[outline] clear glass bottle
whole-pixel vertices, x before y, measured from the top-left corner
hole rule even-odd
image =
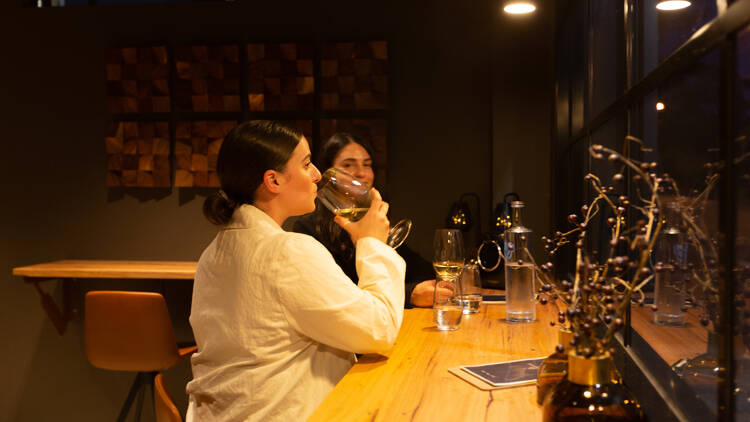
[[[532,231],[522,225],[522,211],[525,206],[522,201],[513,201],[511,205],[512,215],[512,226],[504,232],[505,248],[504,252],[506,260],[505,267],[506,307],[506,320],[510,322],[533,322],[536,318],[535,281],[534,269],[531,262],[529,249]]]
[[[573,332],[565,328],[560,328],[558,332],[558,346],[553,354],[549,356],[541,363],[538,371],[537,384],[537,404],[542,405],[545,398],[556,384],[557,384],[563,379],[567,372],[568,366],[568,353],[571,347],[570,342],[573,338]],[[561,347],[562,351],[558,351]]]
[[[685,324],[686,281],[689,275],[687,265],[688,245],[685,234],[680,228],[680,206],[675,202],[671,202],[665,205],[664,216],[664,221],[655,246],[655,261],[654,270],[655,274],[654,317],[654,323],[662,325],[681,326]]]

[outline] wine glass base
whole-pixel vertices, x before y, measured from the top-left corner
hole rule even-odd
[[[404,219],[395,224],[389,231],[388,237],[386,243],[390,246],[395,249],[402,245],[408,236],[410,232],[412,225],[412,221],[408,219]]]

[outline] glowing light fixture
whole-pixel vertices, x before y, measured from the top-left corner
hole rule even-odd
[[[534,12],[536,9],[534,2],[529,0],[509,0],[505,2],[503,9],[506,13],[513,14],[526,14]]]
[[[657,111],[661,111],[665,109],[665,106],[663,102],[657,102],[656,105],[656,109]]]
[[[662,0],[657,2],[656,8],[660,10],[667,11],[677,10],[686,8],[690,6],[692,2],[685,0]]]

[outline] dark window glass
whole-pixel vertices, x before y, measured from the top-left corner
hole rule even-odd
[[[654,69],[658,64],[670,55],[702,27],[717,16],[716,0],[692,0],[690,6],[677,10],[660,10],[656,8],[658,0],[646,0],[641,11],[643,20],[643,36],[642,51],[643,61],[642,76]]]
[[[737,132],[734,138],[737,196],[736,206],[737,220],[735,259],[735,284],[736,308],[735,366],[736,394],[735,398],[736,408],[735,421],[750,420],[750,255],[750,29],[746,29],[737,36],[737,81],[735,101],[736,107]]]
[[[634,342],[634,349],[656,374],[664,375],[660,382],[687,415],[715,414],[717,399],[717,338],[715,330],[718,308],[718,180],[715,175],[719,158],[719,55],[715,50],[701,58],[685,71],[675,74],[644,98],[640,107],[642,130],[639,136],[647,150],[640,152],[634,143],[632,157],[647,163],[658,163],[653,171],[666,182],[660,192],[663,230],[657,239],[651,262],[656,277],[648,289],[647,306],[634,306],[632,310],[632,329],[646,344]],[[646,185],[633,183],[630,192],[631,200],[650,195]]]
[[[590,2],[591,33],[589,33],[591,50],[591,65],[588,69],[591,73],[591,109],[588,117],[592,117],[602,111],[613,102],[619,93],[617,79],[619,70],[617,64],[618,47],[616,34],[618,25],[618,15],[623,3],[621,0],[599,0]]]

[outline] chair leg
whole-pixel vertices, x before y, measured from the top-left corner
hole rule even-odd
[[[128,415],[137,394],[138,400],[135,418],[136,422],[140,421],[143,405],[145,395],[149,389],[146,387],[150,387],[150,394],[152,405],[153,414],[156,414],[155,405],[153,400],[154,386],[154,380],[158,372],[138,372],[126,399],[117,418],[117,422],[124,422]]]
[[[152,408],[152,414],[156,416],[156,412],[155,393],[155,380],[156,374],[157,376],[159,372],[149,372],[148,384],[150,387],[149,397],[151,398]]]
[[[144,384],[142,380],[141,384],[141,388],[139,389],[136,410],[135,418],[135,422],[140,422],[141,415],[142,411],[144,398],[146,389]]]
[[[138,373],[135,378],[127,397],[122,407],[119,415],[116,422],[124,422],[135,399],[136,394],[140,392],[143,384],[141,373]]]

